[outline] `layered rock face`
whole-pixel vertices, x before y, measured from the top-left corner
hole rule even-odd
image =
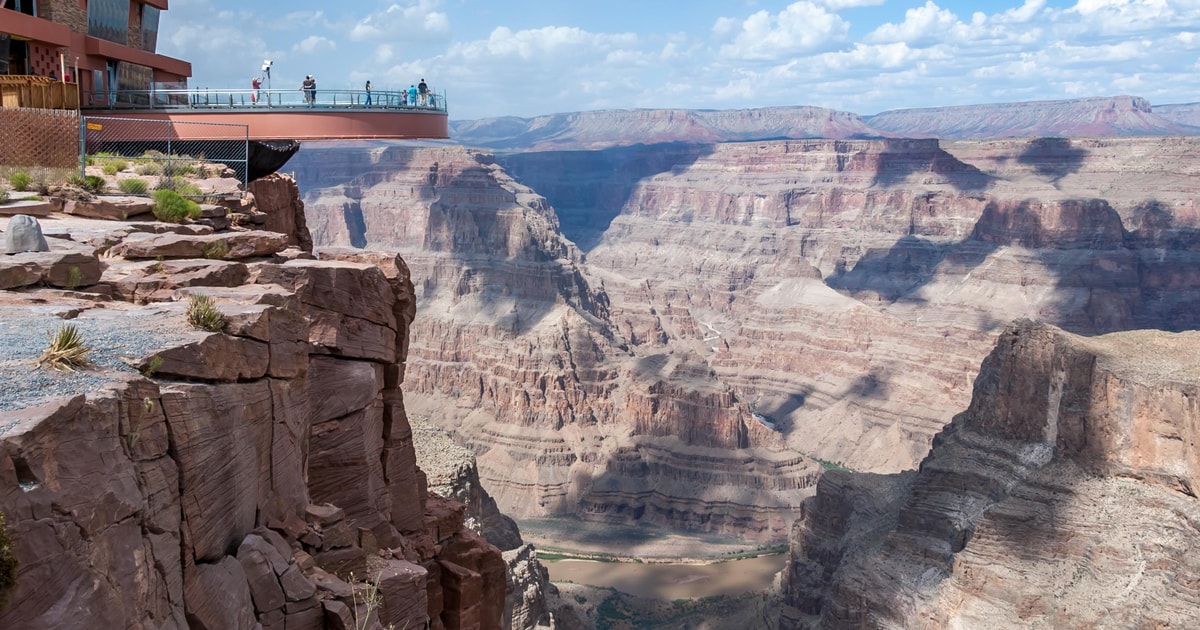
[[[457,147],[422,148],[389,144],[373,153],[309,144],[291,163],[309,187],[304,197],[317,244],[359,244],[403,253],[419,289],[406,386],[410,407],[448,430],[476,453],[481,478],[504,512],[519,517],[586,512],[595,518],[680,525],[684,519],[703,528],[760,537],[781,537],[795,504],[810,493],[820,467],[800,454],[782,452],[777,435],[755,419],[696,353],[657,346],[649,353],[637,352],[611,315],[604,281],[587,276],[576,247],[559,233],[556,215],[540,196],[509,178],[490,156]],[[711,502],[695,497],[696,483],[713,486]]]
[[[1198,130],[1194,123],[1177,116],[1163,115],[1144,98],[1128,95],[1055,101],[1040,101],[899,110],[885,112],[865,118],[867,124],[882,131],[909,137],[935,137],[945,139],[1058,136],[1082,137],[1124,135],[1180,135],[1195,134]]]
[[[468,121],[451,121],[451,137],[466,145],[496,149],[539,150],[594,150],[631,144],[694,143],[712,143],[770,138],[847,138],[884,137],[892,134],[869,127],[857,114],[807,106],[713,111],[707,110],[663,109],[612,110],[554,114],[528,119],[509,117]]]
[[[893,471],[914,466],[945,419],[965,404],[977,363],[1006,321],[1032,316],[1084,334],[1148,327],[1182,330],[1196,327],[1194,279],[1198,264],[1192,159],[1200,146],[1193,138],[1105,138],[1084,140],[1038,139],[942,143],[930,140],[829,141],[819,140],[722,144],[686,153],[674,146],[661,152],[681,158],[672,168],[652,175],[650,147],[581,154],[531,153],[504,156],[503,164],[524,182],[547,193],[571,239],[593,244],[585,253],[586,268],[605,281],[612,319],[643,353],[656,345],[692,348],[736,394],[782,430],[793,449],[865,470]],[[631,185],[619,175],[561,177],[565,160],[574,172],[603,174],[615,163],[643,176]]]
[[[1108,138],[1081,140],[1039,139],[942,143],[932,140],[795,140],[512,154],[499,159],[458,148],[383,147],[373,153],[305,149],[296,161],[318,242],[398,249],[413,266],[421,311],[410,364],[410,401],[476,451],[482,478],[504,511],[519,517],[566,512],[619,521],[640,520],[757,536],[781,534],[820,473],[810,456],[862,470],[892,472],[916,466],[946,419],[966,404],[978,363],[1005,324],[1020,316],[1042,319],[1083,335],[1145,327],[1196,328],[1197,219],[1190,165],[1200,146],[1191,138]]]
[[[86,250],[102,273],[93,278],[78,274],[70,292],[34,288],[0,293],[4,321],[27,321],[29,335],[40,337],[44,320],[72,319],[89,339],[109,340],[91,349],[94,367],[74,383],[77,395],[52,398],[33,388],[23,409],[6,394],[0,417],[0,506],[20,564],[0,625],[7,628],[123,627],[128,628],[330,628],[369,627],[499,628],[506,582],[501,552],[464,526],[463,506],[429,494],[415,456],[401,388],[414,306],[413,288],[404,261],[393,255],[327,251],[327,260],[313,260],[279,233],[214,230],[210,227],[55,218],[50,247]],[[193,331],[185,313],[190,295],[208,295],[228,321],[218,332]],[[289,179],[258,183],[259,198],[298,201],[298,190]],[[291,203],[263,210],[294,226],[301,207]],[[192,248],[220,241],[221,260],[188,258]],[[15,254],[0,261],[7,268],[39,254]],[[5,360],[0,369],[29,371],[28,363]],[[117,369],[123,360],[141,371]]]
[[[1191,627],[1200,622],[1200,561],[1192,551],[1200,544],[1200,504],[1194,491],[1200,481],[1200,410],[1195,406],[1200,380],[1194,365],[1200,334],[1137,330],[1084,339],[1047,325],[1021,321],[1005,331],[982,366],[969,407],[940,433],[918,471],[888,476],[842,473],[825,474],[793,533],[793,550],[782,586],[791,611],[784,624],[796,627]]]

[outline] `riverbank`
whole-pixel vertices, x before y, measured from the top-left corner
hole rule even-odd
[[[714,534],[671,531],[651,526],[631,527],[564,518],[519,521],[519,525],[523,541],[535,544],[543,561],[566,559],[595,560],[606,562],[657,564],[709,563],[726,560],[735,560],[780,553],[787,549],[786,542],[760,543]]]
[[[581,584],[614,589],[637,597],[667,600],[694,599],[722,596],[735,596],[753,592],[764,593],[771,588],[776,574],[784,568],[788,555],[781,554],[703,564],[697,563],[674,564],[658,563],[619,563],[582,560],[566,560],[543,562],[549,573],[552,582]]]

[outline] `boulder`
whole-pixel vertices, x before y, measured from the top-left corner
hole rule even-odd
[[[63,212],[76,216],[117,221],[123,221],[130,217],[145,215],[152,212],[155,203],[151,198],[130,196],[99,196],[89,200],[74,200],[66,201]]]
[[[44,252],[50,249],[45,237],[42,232],[41,226],[37,219],[28,215],[21,214],[13,216],[9,221],[5,234],[5,252],[9,255],[24,252]]]

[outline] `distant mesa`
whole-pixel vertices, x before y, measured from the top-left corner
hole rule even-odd
[[[728,110],[646,109],[561,113],[530,118],[506,117],[450,121],[450,137],[462,144],[502,151],[593,150],[642,144],[706,143],[792,139],[863,139],[897,137],[934,138],[949,140],[1030,137],[1070,137],[1200,135],[1200,103],[1154,106],[1145,98],[1124,95],[1052,101],[1038,101],[894,110],[868,116],[817,107],[799,106]]]

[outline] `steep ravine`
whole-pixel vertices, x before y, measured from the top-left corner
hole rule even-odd
[[[371,153],[334,146],[307,146],[294,161],[318,243],[349,245],[343,209],[361,208],[368,248],[402,252],[412,268],[420,308],[408,368],[408,401],[476,454],[482,480],[505,512],[519,518],[567,514],[614,522],[640,522],[759,538],[782,538],[821,471],[816,461],[883,473],[915,468],[948,418],[966,405],[979,362],[1008,321],[1031,316],[1084,335],[1146,327],[1194,329],[1200,252],[1190,162],[1200,147],[1193,138],[1116,138],[938,143],[934,140],[790,140],[502,155],[446,146],[379,145]],[[693,489],[703,483],[708,495],[698,500]]]

